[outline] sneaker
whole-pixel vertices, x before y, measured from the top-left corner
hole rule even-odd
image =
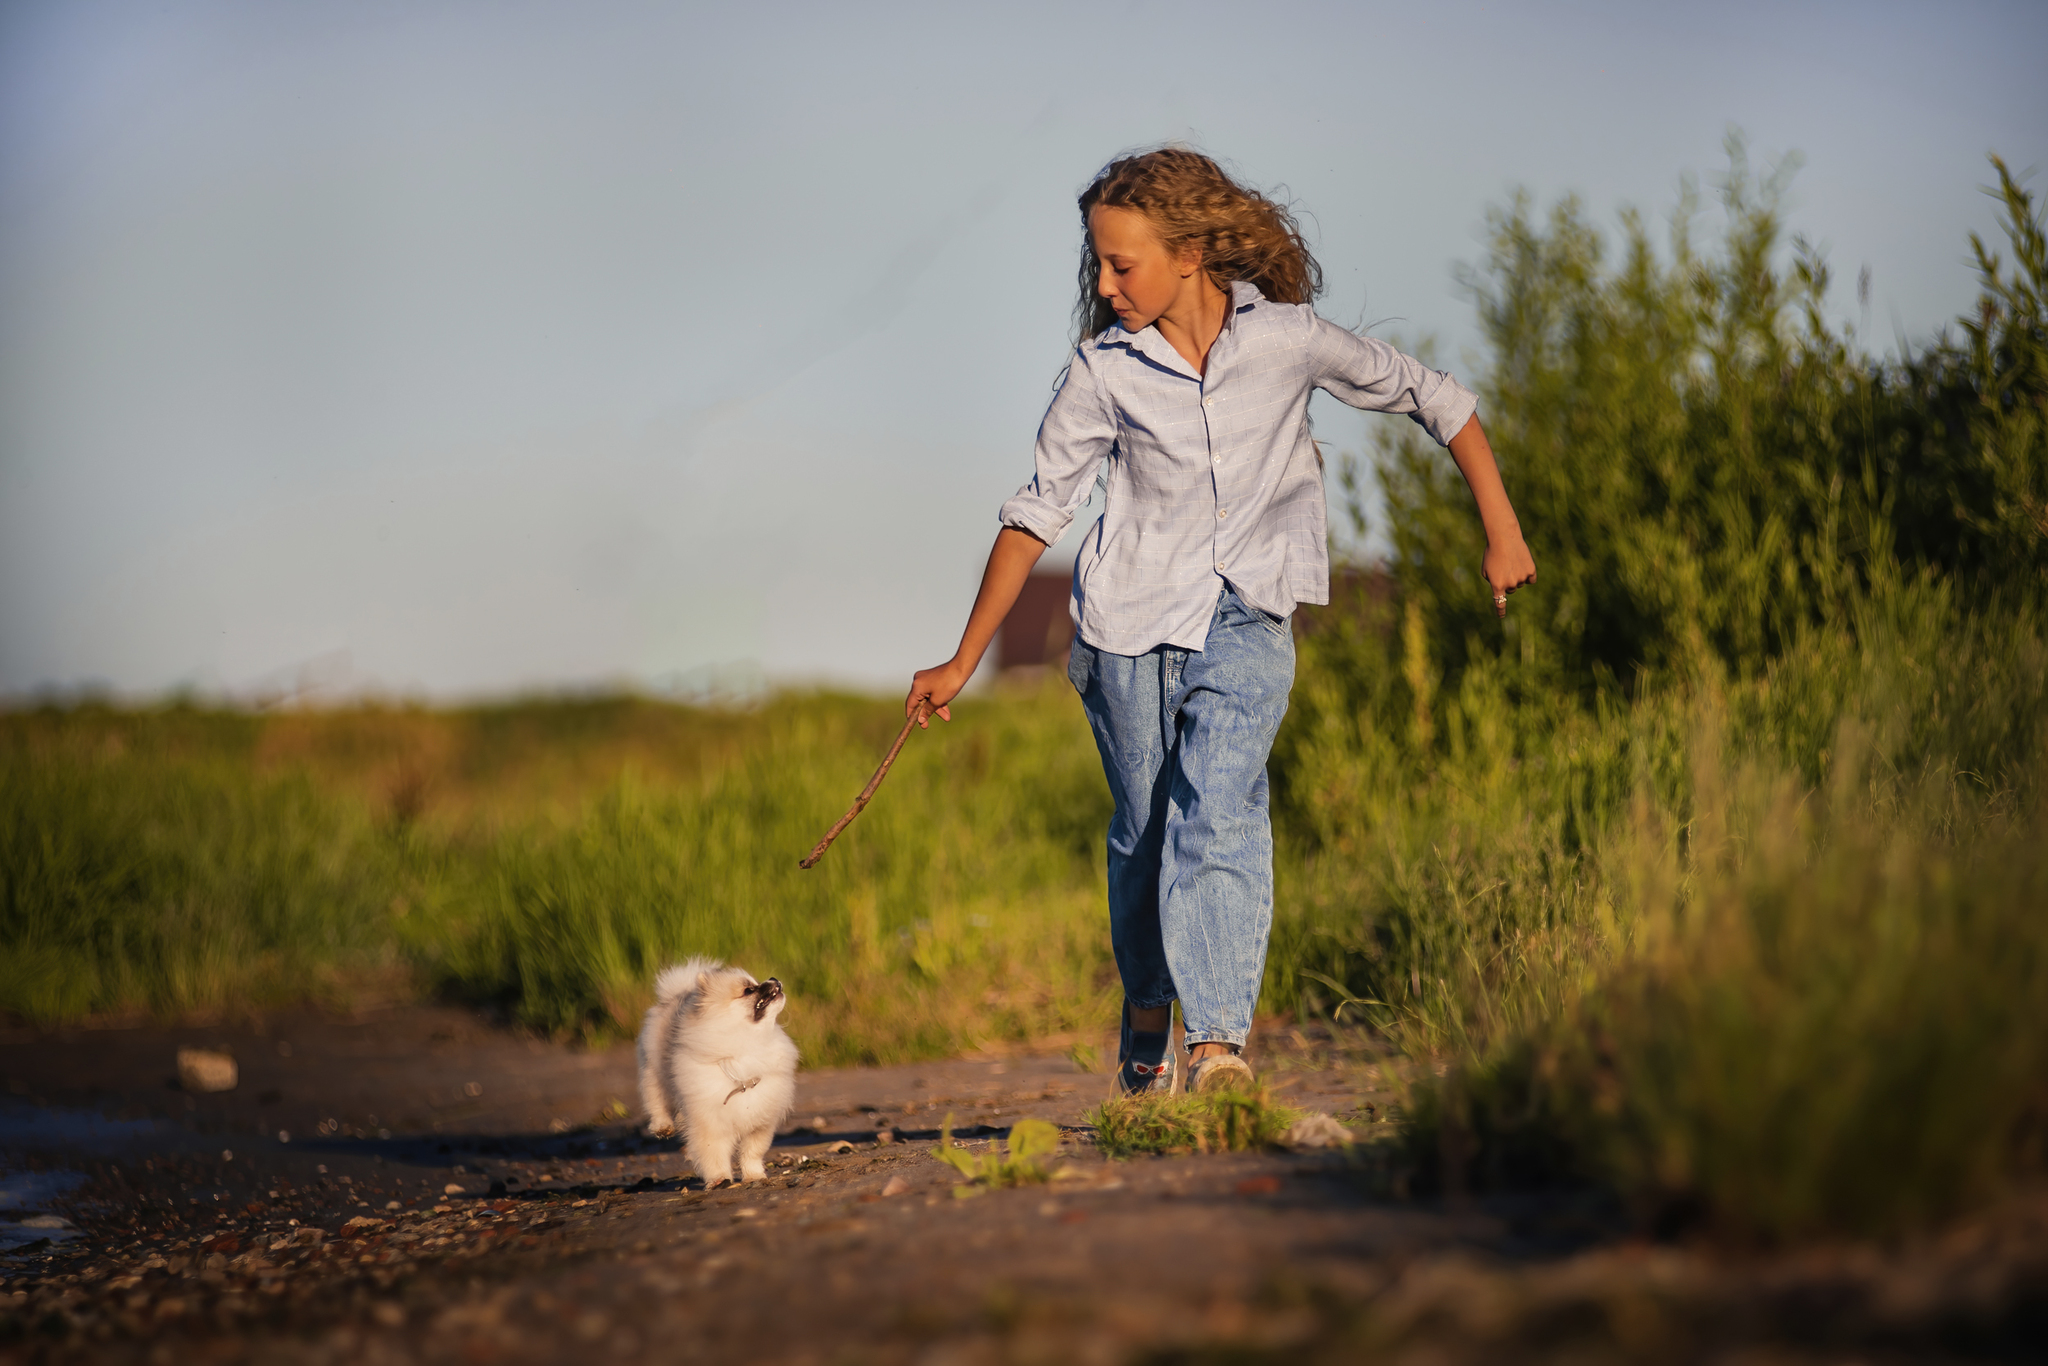
[[[1250,1090],[1255,1082],[1254,1072],[1242,1058],[1233,1052],[1199,1058],[1190,1064],[1186,1086],[1187,1094],[1233,1090]]]
[[[1122,1010],[1118,1067],[1115,1076],[1115,1091],[1118,1096],[1159,1095],[1171,1094],[1174,1088],[1175,1068],[1170,1047],[1155,1065],[1133,1058],[1133,1044],[1128,1001]]]
[[[1134,1060],[1127,1061],[1117,1074],[1118,1094],[1125,1096],[1148,1095],[1170,1095],[1174,1089],[1174,1062],[1169,1056],[1155,1066]]]

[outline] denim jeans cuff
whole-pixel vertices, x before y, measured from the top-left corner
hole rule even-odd
[[[1199,1044],[1206,1043],[1223,1043],[1228,1044],[1241,1051],[1248,1040],[1248,1032],[1242,1031],[1214,1030],[1210,1031],[1190,1030],[1184,1034],[1184,1046],[1190,1049]]]

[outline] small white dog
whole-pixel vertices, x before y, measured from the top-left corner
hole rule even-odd
[[[657,1003],[648,1010],[636,1047],[641,1095],[651,1135],[666,1136],[681,1127],[690,1157],[707,1186],[731,1179],[735,1149],[742,1181],[765,1180],[764,1158],[777,1129],[793,1109],[798,1050],[778,1023],[786,998],[777,978],[758,982],[745,970],[705,958],[694,958],[660,972],[656,982]]]

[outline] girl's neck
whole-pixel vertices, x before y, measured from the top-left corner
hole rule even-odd
[[[1171,305],[1156,319],[1154,326],[1199,375],[1206,375],[1206,359],[1229,314],[1230,297],[1211,280],[1206,271],[1198,269],[1184,281],[1184,287]]]

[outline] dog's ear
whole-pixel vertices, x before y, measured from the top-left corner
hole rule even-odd
[[[695,992],[701,998],[709,998],[712,982],[712,974],[701,970],[696,979]]]

